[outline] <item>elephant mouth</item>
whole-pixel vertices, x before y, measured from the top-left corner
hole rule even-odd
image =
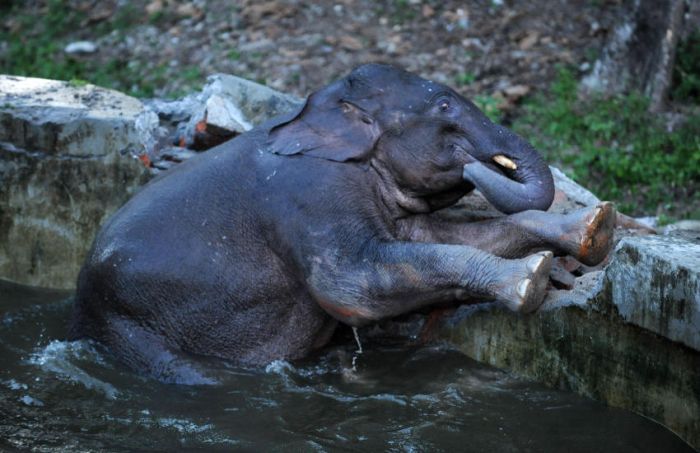
[[[487,153],[491,155],[490,160],[483,160],[476,157],[468,151],[472,147],[470,143],[468,147],[463,143],[456,143],[454,146],[461,152],[467,155],[470,161],[478,161],[492,170],[496,171],[509,178],[510,179],[516,179],[513,177],[518,167],[517,163],[503,153],[493,154]]]
[[[431,211],[433,211],[448,207],[458,202],[464,196],[473,191],[476,187],[470,182],[462,178],[456,186],[455,185],[438,192],[434,192],[421,198],[430,206]],[[517,181],[515,175],[519,165],[504,154],[493,154],[490,160],[483,161],[473,156],[465,149],[458,145],[462,152],[469,156],[469,160],[476,160],[480,162],[485,166],[511,180]]]
[[[517,181],[515,176],[518,166],[513,160],[503,154],[496,154],[492,155],[491,160],[481,160],[468,153],[469,157],[472,161],[477,161],[486,167],[512,180]]]
[[[471,184],[465,181],[464,181],[459,186],[447,189],[424,197],[424,199],[430,207],[431,211],[433,211],[453,205],[461,198],[474,190],[475,187]]]

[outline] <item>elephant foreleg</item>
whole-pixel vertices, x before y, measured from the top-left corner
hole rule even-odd
[[[407,242],[377,242],[365,246],[357,256],[349,257],[335,251],[312,258],[310,273],[307,279],[312,294],[317,303],[336,319],[351,325],[359,325],[408,312],[434,303],[467,299],[475,297],[500,301],[513,310],[529,312],[537,308],[544,298],[552,259],[550,251],[515,260],[504,259],[469,246]]]

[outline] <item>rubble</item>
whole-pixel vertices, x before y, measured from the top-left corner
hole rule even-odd
[[[150,138],[144,139],[150,144],[145,148],[146,160],[155,173],[172,165],[168,162],[160,163],[163,159],[170,160],[166,154],[175,152],[172,147],[188,150],[204,151],[224,142],[275,116],[294,110],[302,105],[303,100],[273,90],[265,86],[235,76],[223,74],[216,74],[209,77],[207,83],[200,92],[173,101],[153,100],[147,103],[147,110],[141,115],[150,118],[158,117],[160,127],[148,129],[153,132]],[[178,159],[186,159],[194,154],[181,152]],[[152,121],[143,118],[141,121]]]
[[[95,53],[98,48],[94,42],[90,41],[77,41],[69,44],[64,48],[64,52],[68,54],[88,54]]]

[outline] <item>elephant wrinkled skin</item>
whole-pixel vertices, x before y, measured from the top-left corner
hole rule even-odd
[[[565,215],[544,213],[553,200],[553,179],[545,162],[529,144],[505,128],[491,123],[474,105],[448,88],[391,66],[372,64],[359,67],[346,77],[312,94],[300,111],[273,120],[184,163],[153,180],[114,215],[98,235],[79,277],[71,337],[89,337],[107,345],[117,356],[132,367],[169,383],[214,383],[195,356],[212,356],[251,365],[301,357],[327,343],[338,322],[356,326],[437,303],[477,298],[497,300],[514,310],[533,311],[544,298],[553,254],[569,254],[590,265],[602,260],[610,247],[614,210],[609,203]],[[434,212],[453,203],[476,187],[498,209],[510,215],[487,221],[460,224],[437,218]]]

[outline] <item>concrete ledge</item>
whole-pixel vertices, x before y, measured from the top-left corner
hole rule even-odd
[[[434,335],[455,345],[467,355],[477,360],[553,386],[572,390],[615,406],[635,411],[661,422],[697,448],[700,444],[700,351],[681,343],[693,343],[697,337],[698,301],[696,276],[699,269],[687,255],[697,245],[662,236],[624,238],[616,249],[612,262],[606,270],[588,273],[577,279],[574,289],[569,291],[551,290],[541,309],[531,316],[514,314],[493,303],[461,307],[437,326]]]

